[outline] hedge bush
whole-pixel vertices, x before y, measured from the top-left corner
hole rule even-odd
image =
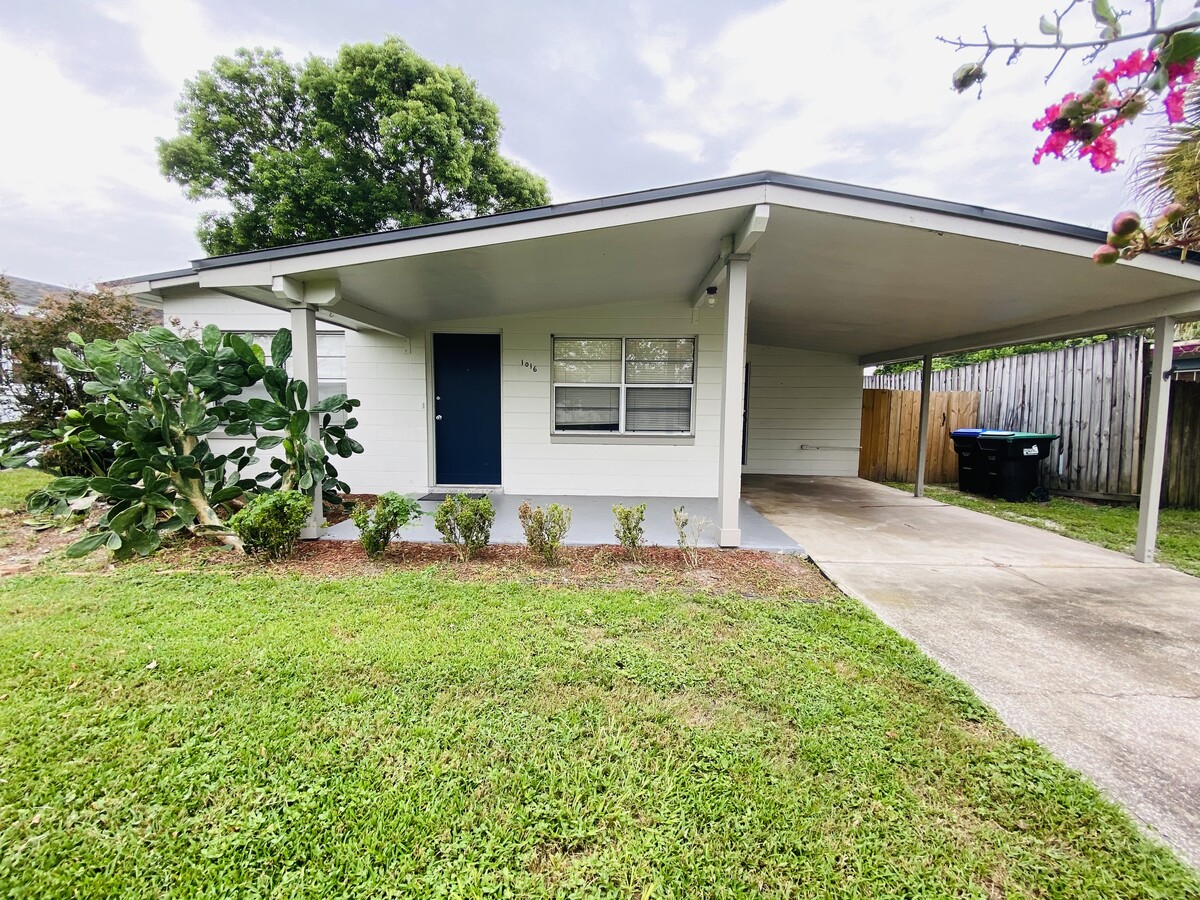
[[[486,495],[474,500],[463,493],[447,497],[438,508],[435,514],[435,526],[442,535],[444,543],[452,544],[461,562],[468,560],[489,543],[492,524],[495,516],[495,509],[490,498]]]
[[[399,531],[424,513],[415,498],[403,496],[393,492],[387,492],[379,497],[374,506],[368,508],[365,504],[356,504],[351,513],[351,518],[358,529],[360,543],[370,559],[378,559],[383,555],[391,541]]]
[[[312,512],[312,496],[296,491],[277,491],[258,495],[230,518],[229,525],[240,538],[245,552],[252,555],[264,555],[272,561],[279,561],[288,557],[293,553],[295,544]]]

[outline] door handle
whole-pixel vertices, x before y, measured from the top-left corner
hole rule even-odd
[[[442,419],[442,415],[438,414],[439,415],[435,415],[435,421],[441,421]]]

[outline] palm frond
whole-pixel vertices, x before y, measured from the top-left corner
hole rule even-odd
[[[1200,209],[1200,93],[1194,84],[1187,92],[1183,122],[1161,128],[1147,141],[1141,160],[1135,167],[1131,180],[1131,186],[1136,197],[1144,203],[1147,209],[1158,210],[1172,203],[1181,203],[1191,214]]]

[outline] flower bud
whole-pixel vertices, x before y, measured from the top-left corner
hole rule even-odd
[[[960,93],[964,92],[974,85],[980,83],[987,77],[981,62],[963,64],[952,74],[952,88]]]
[[[1104,244],[1095,250],[1092,257],[1094,262],[1099,265],[1111,265],[1116,263],[1120,258],[1120,252],[1117,248]]]
[[[1137,212],[1133,211],[1124,211],[1117,214],[1112,221],[1111,230],[1114,234],[1121,236],[1128,236],[1132,235],[1141,228],[1141,219]]]
[[[1133,241],[1133,235],[1119,235],[1110,231],[1107,238],[1108,245],[1118,249],[1126,247]]]
[[[1146,108],[1147,103],[1144,95],[1139,93],[1125,101],[1121,108],[1120,116],[1130,122]]]
[[[1076,119],[1081,118],[1084,114],[1084,108],[1083,103],[1078,100],[1073,100],[1061,105],[1060,114],[1063,118],[1070,119]]]
[[[1176,224],[1187,216],[1187,210],[1184,205],[1176,202],[1164,207],[1160,214],[1163,219],[1169,224]]]

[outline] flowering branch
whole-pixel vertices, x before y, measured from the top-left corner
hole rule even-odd
[[[1200,11],[1172,24],[1161,23],[1162,0],[1146,0],[1148,12],[1145,27],[1126,33],[1122,23],[1131,13],[1113,10],[1110,0],[1089,0],[1091,15],[1101,34],[1095,39],[1066,41],[1063,24],[1085,0],[1070,0],[1064,9],[1042,16],[1038,28],[1050,41],[995,41],[984,26],[984,41],[975,42],[938,36],[938,40],[959,50],[976,49],[984,51],[978,61],[960,66],[954,73],[951,86],[960,93],[981,84],[987,76],[986,66],[994,52],[1008,51],[1007,65],[1015,64],[1024,50],[1058,51],[1058,58],[1045,78],[1047,82],[1071,53],[1085,50],[1084,62],[1094,61],[1108,47],[1136,40],[1146,44],[1095,73],[1088,89],[1067,94],[1032,124],[1047,135],[1032,156],[1035,165],[1045,157],[1087,159],[1097,172],[1108,173],[1120,164],[1114,133],[1145,111],[1153,99],[1160,98],[1169,127],[1183,123],[1188,89],[1197,79],[1197,61],[1200,56]],[[1136,213],[1121,213],[1116,219],[1107,244],[1095,253],[1096,262],[1108,264],[1153,249],[1176,248],[1185,252],[1200,245],[1189,222],[1200,222],[1200,212],[1189,199],[1187,209],[1174,201],[1161,211],[1151,227],[1143,226]],[[1118,230],[1119,221],[1129,231]]]
[[[1000,42],[992,40],[984,28],[985,41],[979,42],[965,41],[961,36],[957,38],[937,37],[938,41],[951,45],[958,50],[969,49],[985,49],[985,56],[1001,50],[1007,50],[1015,57],[1025,50],[1059,50],[1068,53],[1078,50],[1092,49],[1102,51],[1109,46],[1128,41],[1157,37],[1168,37],[1176,33],[1194,30],[1198,22],[1187,20],[1168,27],[1153,27],[1107,39],[1101,38],[1091,40],[1067,42],[1060,39],[1050,42],[1028,42],[1018,41]],[[1061,29],[1061,20],[1079,0],[1075,0],[1062,14],[1056,14],[1056,25]]]

